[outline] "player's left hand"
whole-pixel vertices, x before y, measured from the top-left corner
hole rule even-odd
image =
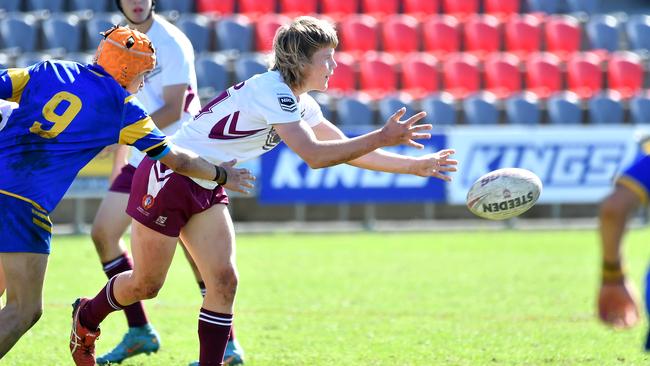
[[[254,175],[247,169],[243,168],[236,168],[233,166],[237,163],[237,159],[220,164],[221,168],[222,167],[226,170],[228,177],[224,188],[245,194],[249,194],[249,189],[254,188],[253,183],[256,179]]]
[[[413,165],[411,174],[417,175],[423,177],[433,177],[441,179],[445,181],[450,181],[452,180],[451,176],[444,174],[457,171],[456,165],[458,164],[458,161],[450,158],[456,151],[452,149],[444,149],[434,153],[415,158],[415,162]]]
[[[636,291],[632,284],[626,281],[618,283],[603,283],[600,288],[598,298],[598,313],[600,320],[606,324],[615,328],[628,328],[637,324],[640,318],[639,315],[637,296]]]

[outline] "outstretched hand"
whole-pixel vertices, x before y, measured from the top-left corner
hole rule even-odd
[[[254,188],[253,183],[256,179],[248,169],[242,168],[235,168],[234,166],[238,161],[235,159],[230,161],[223,163],[219,165],[226,170],[227,174],[227,181],[223,188],[245,194],[249,194],[249,189]]]
[[[607,325],[616,328],[628,328],[634,326],[639,320],[639,314],[637,296],[635,288],[626,281],[619,283],[603,283],[600,288],[598,298],[598,315],[601,321]]]
[[[450,158],[456,151],[452,149],[444,149],[434,153],[429,154],[416,158],[413,168],[412,174],[424,177],[434,177],[446,181],[452,181],[451,177],[444,173],[448,173],[457,171],[456,165],[458,164],[458,161]]]
[[[421,131],[428,131],[432,129],[432,124],[427,124],[416,125],[414,124],[426,116],[426,112],[420,112],[403,121],[400,120],[407,110],[403,107],[393,114],[388,120],[381,130],[380,130],[385,142],[384,146],[393,146],[403,144],[420,149],[422,149],[423,145],[414,141],[418,139],[428,139],[431,137],[430,133],[421,133]]]

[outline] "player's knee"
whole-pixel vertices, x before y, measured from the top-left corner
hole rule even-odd
[[[36,324],[43,314],[43,310],[42,306],[30,306],[19,310],[19,312],[17,315],[17,320],[19,323],[19,328],[25,331],[31,328],[35,324]]]
[[[235,296],[238,285],[238,276],[237,272],[233,266],[230,265],[216,269],[212,273],[213,281],[210,281],[216,285],[215,290],[223,294],[227,298],[233,300]]]
[[[607,219],[625,217],[628,215],[626,204],[620,200],[615,196],[610,196],[601,204],[600,211],[600,217],[603,219]]]
[[[153,280],[147,280],[142,283],[136,287],[135,291],[138,298],[143,300],[146,299],[150,299],[155,298],[158,294],[163,285],[163,281]]]

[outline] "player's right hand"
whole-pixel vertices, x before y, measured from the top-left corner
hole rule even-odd
[[[228,178],[223,188],[245,194],[250,194],[249,189],[252,189],[254,187],[253,183],[256,179],[254,175],[247,169],[243,168],[235,168],[234,166],[238,161],[235,159],[221,164],[219,165],[226,170]]]
[[[414,141],[418,139],[428,139],[431,137],[430,133],[423,133],[420,131],[428,131],[432,129],[432,124],[427,124],[416,125],[414,124],[426,116],[426,112],[420,112],[403,121],[399,119],[405,114],[406,110],[405,108],[401,108],[390,117],[384,126],[380,131],[384,140],[384,146],[391,146],[403,144],[420,149],[424,147],[423,145]]]
[[[638,300],[637,292],[632,284],[626,281],[618,283],[603,283],[600,288],[598,298],[598,314],[601,321],[607,325],[619,329],[631,327],[638,323],[639,319]]]

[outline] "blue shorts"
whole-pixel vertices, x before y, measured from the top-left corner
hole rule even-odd
[[[50,248],[52,225],[47,212],[38,206],[32,203],[28,200],[19,196],[13,196],[0,192],[0,252],[24,252],[46,254],[50,254]]]
[[[626,187],[636,194],[644,205],[648,204],[648,193],[650,190],[650,155],[645,155],[625,170],[616,181],[616,184]]]

